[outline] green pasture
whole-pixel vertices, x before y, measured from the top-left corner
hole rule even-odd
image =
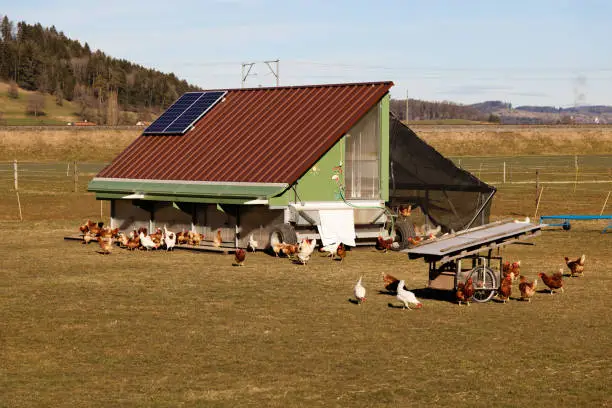
[[[427,265],[398,252],[381,253],[370,247],[356,248],[342,263],[316,256],[306,267],[259,252],[247,255],[245,267],[233,267],[233,256],[215,253],[116,250],[108,256],[97,253],[97,245],[62,240],[64,236],[78,232],[78,225],[89,219],[100,219],[100,204],[85,190],[87,182],[104,164],[79,164],[78,192],[73,192],[74,178],[66,163],[22,163],[23,175],[19,174],[19,195],[24,221],[20,221],[10,162],[0,163],[0,230],[4,239],[0,249],[0,407],[305,407],[403,407],[442,406],[465,407],[577,407],[612,405],[610,347],[612,320],[607,294],[612,290],[612,233],[601,234],[606,222],[574,222],[572,230],[549,229],[526,245],[511,245],[502,253],[507,261],[521,260],[522,273],[532,280],[540,272],[550,273],[564,267],[563,256],[587,255],[585,278],[565,278],[565,294],[537,293],[532,302],[519,302],[516,283],[511,301],[458,306],[448,293],[426,293]],[[602,183],[544,184],[538,214],[562,212],[599,213],[612,184]],[[535,216],[535,184],[499,184],[491,218]],[[423,301],[423,310],[402,311],[394,297],[382,292],[382,272],[404,279]],[[523,158],[523,163],[539,162],[546,181],[573,180],[574,174],[545,170],[562,158]],[[362,275],[368,299],[361,307],[350,302],[353,285]],[[581,163],[590,163],[594,173],[606,173],[611,161],[592,156]],[[462,165],[472,169],[484,159],[462,157]],[[108,203],[102,203],[102,220],[108,220]],[[612,213],[612,201],[604,211]]]

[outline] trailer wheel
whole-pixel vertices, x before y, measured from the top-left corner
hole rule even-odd
[[[295,230],[291,225],[285,224],[278,224],[273,227],[270,236],[270,246],[280,243],[297,244],[297,236]]]
[[[399,242],[400,249],[405,249],[408,245],[408,237],[415,237],[414,225],[410,222],[406,221],[396,221],[394,225],[395,238],[395,242]]]
[[[497,289],[497,284],[494,271],[489,268],[484,266],[478,266],[473,269],[469,275],[472,279],[475,291],[472,300],[479,303],[484,303],[492,299]]]

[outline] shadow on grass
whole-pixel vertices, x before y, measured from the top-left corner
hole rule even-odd
[[[426,287],[424,288],[410,289],[410,291],[414,293],[417,298],[425,300],[435,300],[447,302],[452,303],[456,303],[456,300],[454,291],[438,290],[431,289]],[[397,293],[395,291],[383,290],[379,290],[378,294],[382,295],[386,295],[395,297]]]
[[[551,290],[549,289],[541,289],[536,291],[537,293],[546,294],[550,294],[551,292]]]

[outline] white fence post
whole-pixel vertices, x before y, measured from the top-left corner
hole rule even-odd
[[[15,159],[13,164],[14,170],[14,187],[17,192],[18,190],[18,164],[16,159]]]
[[[503,182],[505,185],[506,181],[506,163],[504,160],[503,165]]]
[[[74,188],[74,192],[77,192],[78,186],[78,176],[77,167],[77,163],[75,160],[73,163],[73,174]]]
[[[600,212],[600,215],[603,215],[605,209],[609,198],[612,191],[609,191],[606,198],[602,208]]]
[[[575,176],[574,187],[573,192],[576,192],[578,177],[578,170],[579,172],[578,163],[578,159],[576,154],[575,157]]]

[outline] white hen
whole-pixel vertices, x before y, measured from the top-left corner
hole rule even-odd
[[[317,242],[315,238],[311,239],[303,238],[298,247],[297,259],[303,264],[306,264],[310,259],[310,257],[314,251]]]
[[[166,251],[171,250],[175,247],[176,241],[176,234],[166,228],[166,225],[164,225],[164,229],[163,240],[166,247]]]
[[[332,261],[337,254],[337,251],[340,243],[339,242],[337,243],[331,244],[324,246],[318,250],[321,252],[327,252],[327,256],[331,257]]]
[[[360,304],[366,300],[366,290],[364,286],[362,284],[362,277],[360,277],[358,281],[354,287],[354,295],[356,299],[358,304]]]
[[[148,236],[145,236],[143,232],[140,232],[139,236],[140,242],[140,244],[148,250],[157,248],[157,246],[153,240]]]
[[[253,252],[255,252],[258,246],[258,241],[254,240],[253,234],[250,234],[249,240],[247,245],[247,249]]]
[[[400,280],[397,287],[397,299],[403,303],[404,307],[411,311],[409,304],[416,305],[417,308],[421,308],[422,304],[416,297],[413,292],[404,289],[405,282],[404,280]]]

